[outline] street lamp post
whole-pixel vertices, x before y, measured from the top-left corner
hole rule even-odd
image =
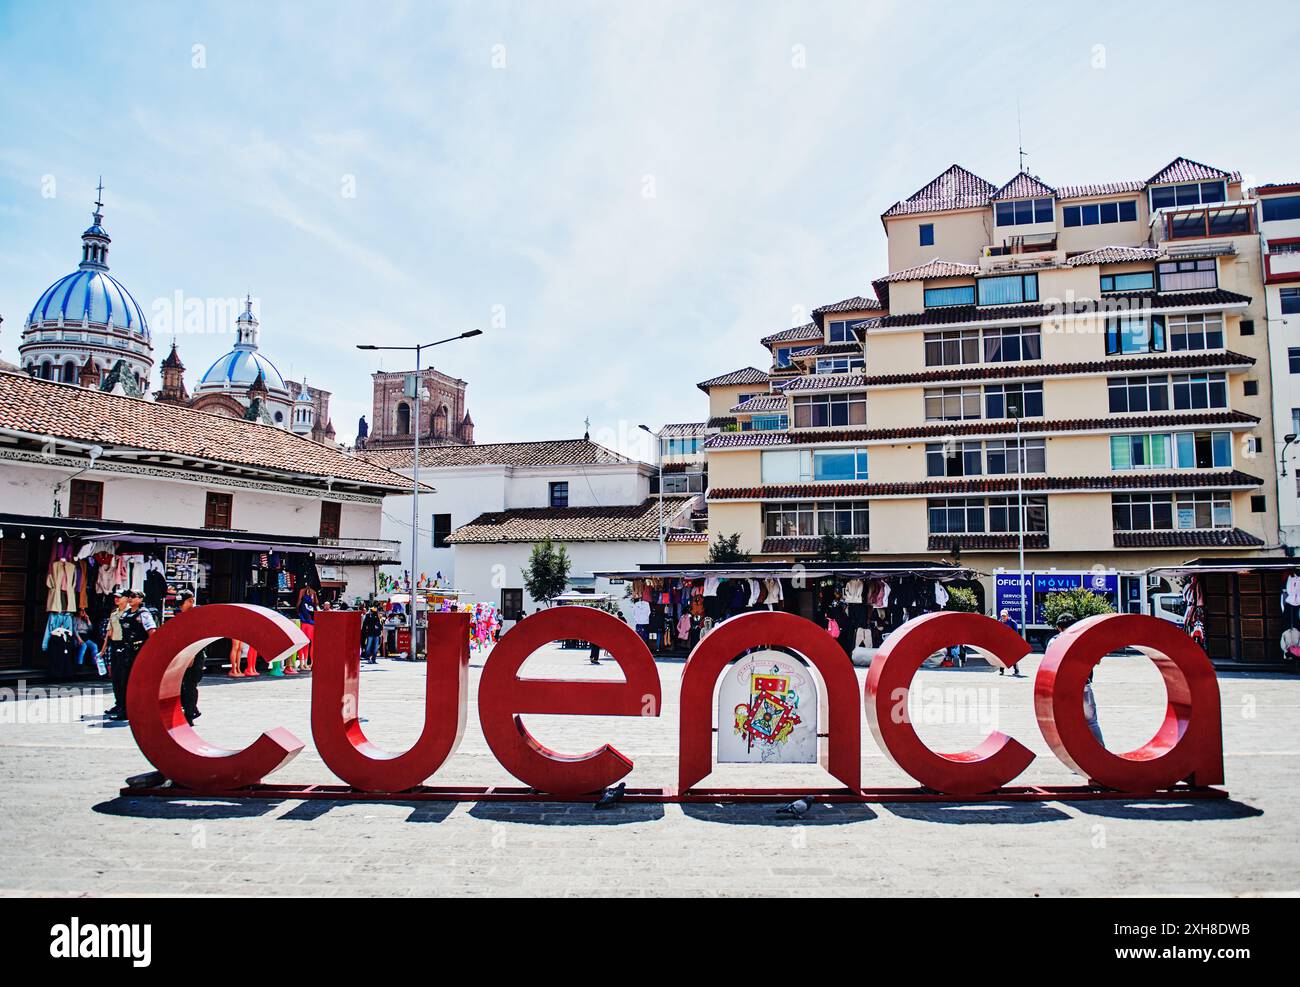
[[[381,346],[370,344],[357,344],[358,350],[375,351],[414,351],[416,360],[414,398],[414,429],[412,507],[412,542],[409,602],[410,606],[409,619],[410,636],[408,660],[417,661],[417,612],[418,548],[420,539],[419,516],[420,467],[419,458],[419,449],[421,398],[421,357],[423,350],[449,342],[481,335],[482,329],[473,329],[457,335],[436,341],[412,346]]]
[[[1020,632],[1028,640],[1025,612],[1027,592],[1024,584],[1025,578],[1025,533],[1026,521],[1024,503],[1023,481],[1025,465],[1021,428],[1023,416],[1023,409],[1019,403],[1009,403],[1008,412],[1015,419],[1016,427],[1017,481],[1018,553],[1019,557],[1018,594],[1020,605]]]
[[[649,434],[655,439],[656,457],[658,472],[658,520],[659,548],[660,564],[666,563],[666,533],[664,523],[663,458],[662,441],[658,433],[651,430],[648,426],[641,424],[639,428]]]

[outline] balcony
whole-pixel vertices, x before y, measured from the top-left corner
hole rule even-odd
[[[1282,244],[1270,244],[1264,258],[1266,282],[1271,283],[1300,281],[1300,242],[1289,242]]]
[[[1051,232],[1017,235],[1004,238],[1001,245],[994,244],[984,247],[984,257],[1005,257],[1026,254],[1033,254],[1049,252],[1057,249],[1057,232]]]
[[[1153,223],[1153,231],[1159,241],[1181,241],[1195,239],[1249,235],[1256,233],[1254,202],[1234,202],[1203,206],[1184,207],[1160,210]]]

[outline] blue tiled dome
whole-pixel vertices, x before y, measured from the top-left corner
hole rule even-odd
[[[245,389],[254,383],[261,372],[268,390],[288,391],[283,377],[273,363],[254,349],[243,347],[237,347],[215,361],[201,377],[198,386],[199,390],[232,387]]]
[[[146,318],[141,308],[126,288],[105,270],[82,268],[58,280],[41,295],[26,319],[28,325],[58,321],[61,317],[65,323],[89,323],[109,326],[130,331],[148,341],[150,337]]]

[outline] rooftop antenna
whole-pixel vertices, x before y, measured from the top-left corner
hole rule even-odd
[[[584,418],[584,425],[585,429],[584,434],[584,441],[590,441],[590,418],[588,416]]]
[[[1023,146],[1023,138],[1021,120],[1021,106],[1020,97],[1017,95],[1017,121],[1018,139],[1019,173],[1025,172],[1025,152]]]

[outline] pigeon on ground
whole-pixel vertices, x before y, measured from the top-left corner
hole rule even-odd
[[[593,807],[595,809],[602,809],[622,800],[625,795],[626,785],[623,781],[614,786],[605,790]]]
[[[802,797],[792,802],[777,809],[777,814],[789,815],[796,819],[801,817],[812,807],[813,803],[811,797]]]
[[[167,778],[163,773],[156,770],[126,778],[125,783],[126,787],[133,788],[152,788],[161,787],[167,783]]]

